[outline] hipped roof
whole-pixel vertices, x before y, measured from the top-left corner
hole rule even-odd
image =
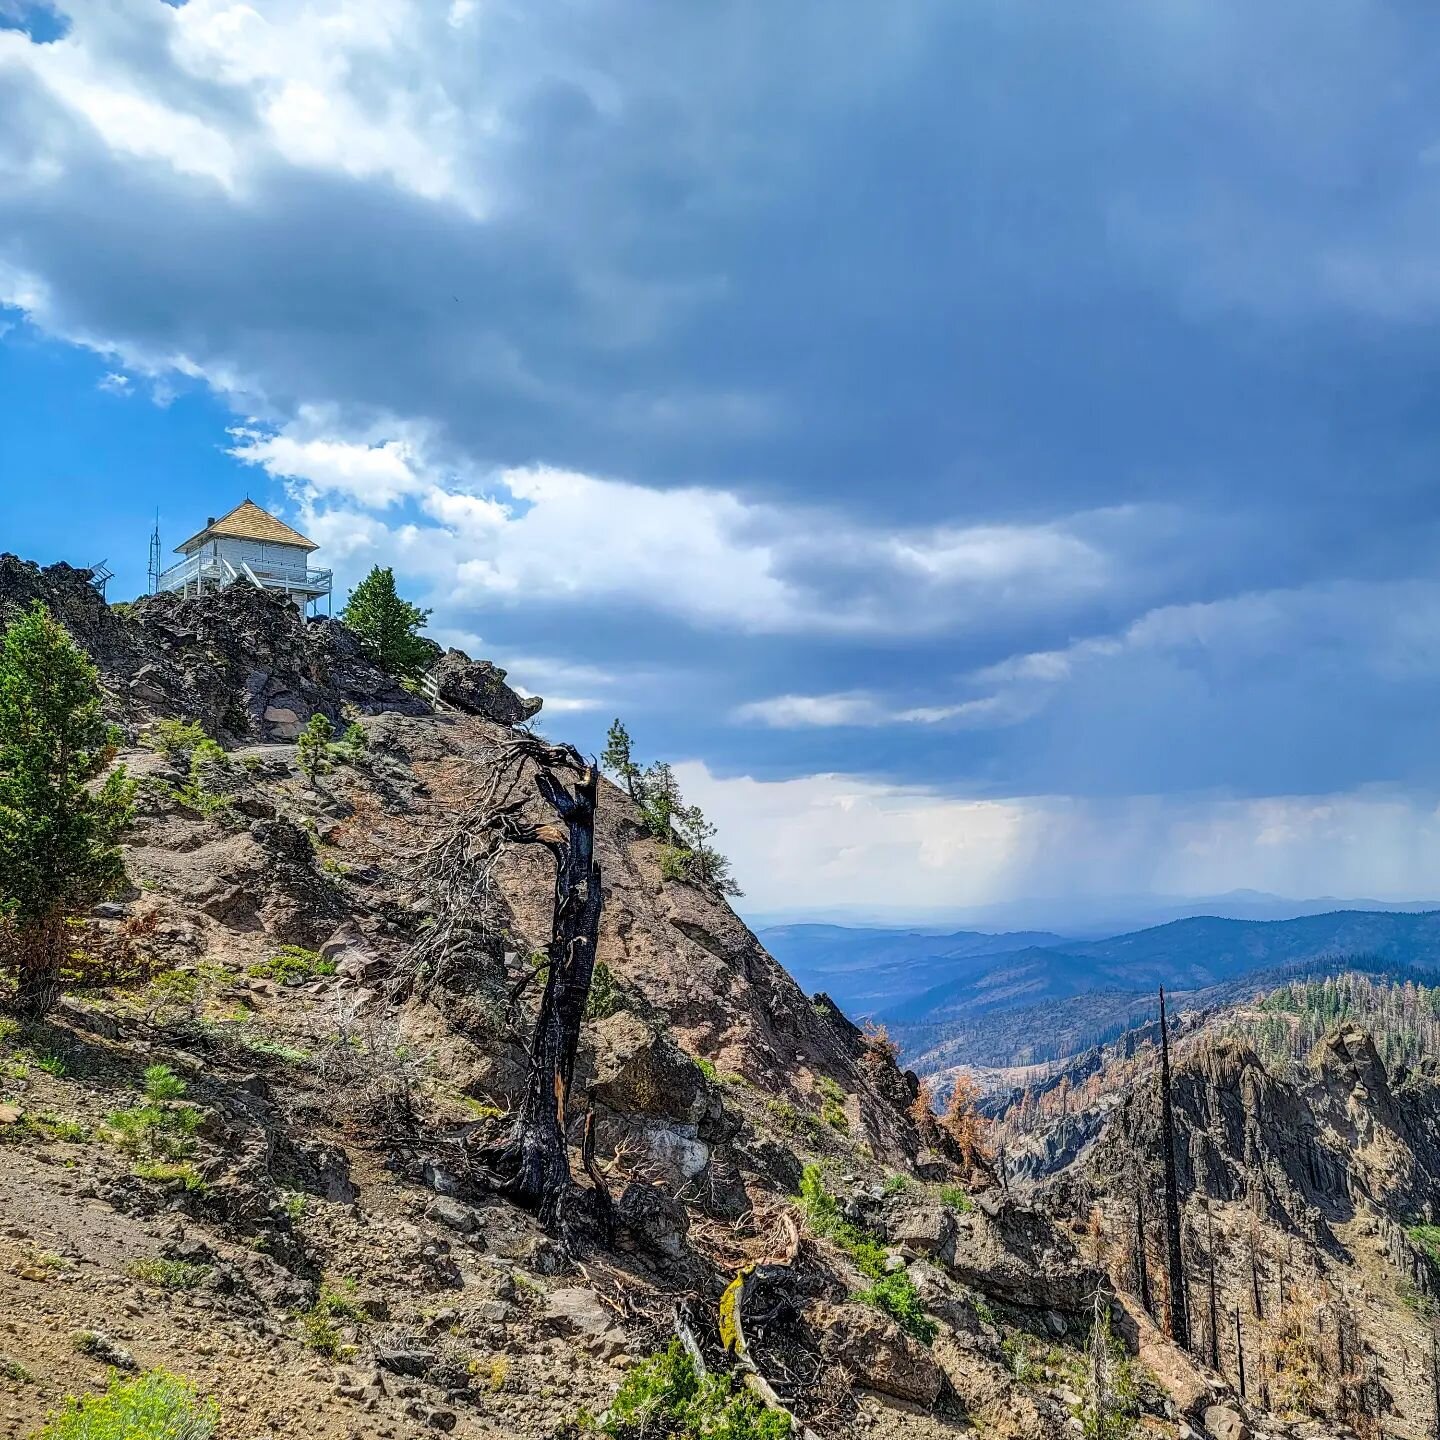
[[[317,548],[316,544],[257,505],[248,498],[225,515],[213,521],[176,548],[176,553],[184,553],[198,542],[203,542],[211,538],[238,538],[299,547],[311,552]]]

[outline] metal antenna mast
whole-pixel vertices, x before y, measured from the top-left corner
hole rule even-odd
[[[161,573],[161,543],[158,510],[157,508],[155,526],[149,542],[148,593],[153,595],[158,592],[159,580]]]

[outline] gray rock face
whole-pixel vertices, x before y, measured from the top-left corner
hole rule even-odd
[[[428,1218],[461,1234],[473,1234],[481,1229],[481,1219],[479,1213],[469,1206],[450,1196],[438,1195],[425,1212]]]
[[[1003,1207],[986,1195],[973,1212],[956,1217],[952,1273],[984,1294],[1030,1308],[1076,1311],[1082,1308],[1098,1282],[1098,1273],[1081,1260],[1070,1241],[1058,1231],[1043,1213],[1016,1206]]]
[[[430,672],[440,699],[462,711],[502,725],[517,725],[540,712],[543,702],[539,697],[522,698],[506,684],[506,672],[487,661],[473,661],[461,651],[450,649]]]
[[[592,1024],[590,1037],[593,1053],[582,1079],[592,1100],[614,1112],[674,1121],[696,1122],[706,1107],[703,1077],[693,1061],[671,1041],[629,1011],[621,1011]]]
[[[632,1180],[625,1188],[616,1205],[617,1218],[629,1231],[646,1245],[664,1255],[677,1258],[683,1254],[690,1221],[685,1207],[656,1187]]]

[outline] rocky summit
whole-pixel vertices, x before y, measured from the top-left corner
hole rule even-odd
[[[1426,1232],[1440,1175],[1440,1094],[1428,1069],[1392,1073],[1363,1027],[1340,1025],[1302,1071],[1281,1075],[1216,1020],[1177,1026],[1173,1094],[1191,1332],[1187,1348],[1167,1336],[1156,1198],[1164,1186],[1155,1026],[1093,1058],[1083,1075],[1031,1077],[991,1120],[957,1105],[942,1120],[883,1032],[858,1030],[824,996],[806,996],[711,887],[676,876],[634,800],[602,779],[593,811],[593,860],[604,890],[572,1073],[558,1093],[566,1184],[554,1210],[528,1203],[496,1170],[534,1077],[554,982],[559,814],[572,802],[568,753],[530,726],[540,702],[516,695],[495,666],[437,647],[426,687],[408,686],[374,666],[351,631],[250,588],[108,606],[81,571],[0,558],[0,620],[42,600],[93,660],[138,794],[123,853],[131,889],[77,919],[77,945],[131,956],[131,975],[73,987],[44,1021],[0,1021],[0,1432],[27,1437],[56,1409],[120,1376],[170,1372],[216,1403],[221,1437],[715,1435],[937,1437],[1430,1435],[1436,1413],[1427,1329],[1436,1286]],[[675,1418],[678,1370],[735,1400],[724,1431]],[[334,738],[306,747],[313,715],[332,721]]]

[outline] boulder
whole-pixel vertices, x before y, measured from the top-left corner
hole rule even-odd
[[[955,1235],[954,1213],[943,1206],[904,1206],[890,1220],[887,1227],[890,1241],[909,1257],[939,1255],[950,1251]]]
[[[1251,1432],[1243,1417],[1235,1410],[1228,1406],[1213,1405],[1205,1409],[1202,1419],[1205,1430],[1216,1440],[1250,1440]]]
[[[564,1287],[549,1292],[543,1317],[548,1325],[562,1335],[574,1338],[584,1347],[599,1358],[608,1360],[627,1351],[627,1336],[595,1291],[582,1287]]]
[[[319,952],[322,958],[334,965],[336,974],[359,985],[373,987],[388,974],[389,965],[372,952],[368,941],[353,919],[348,919],[338,927],[321,946]]]
[[[707,1106],[704,1077],[691,1059],[663,1034],[629,1011],[619,1011],[589,1026],[590,1051],[581,1057],[580,1083],[586,1087],[591,1100],[616,1113],[695,1123]]]
[[[820,1304],[807,1317],[820,1337],[825,1358],[849,1371],[855,1384],[929,1408],[938,1399],[943,1383],[943,1374],[927,1348],[909,1337],[880,1312],[867,1306],[848,1304],[836,1305]]]
[[[438,1194],[426,1210],[427,1218],[462,1234],[473,1234],[481,1229],[481,1216],[472,1207],[450,1196]]]
[[[621,1224],[647,1247],[672,1258],[683,1256],[688,1228],[688,1214],[685,1207],[658,1187],[632,1180],[626,1186],[615,1206],[616,1215]]]
[[[1225,1393],[1189,1355],[1178,1347],[1160,1330],[1132,1297],[1122,1293],[1115,1299],[1115,1330],[1144,1367],[1151,1372],[1182,1415],[1198,1417],[1202,1411],[1219,1408],[1217,1403]]]
[[[948,1257],[951,1272],[976,1290],[1010,1303],[1036,1309],[1074,1312],[1083,1308],[1099,1281],[1098,1272],[1082,1261],[1071,1242],[1039,1211],[1019,1205],[1003,1205],[986,1194],[974,1211],[955,1217],[954,1257]]]
[[[461,651],[452,649],[447,651],[430,672],[436,693],[441,701],[462,711],[502,725],[517,725],[539,713],[543,703],[539,697],[521,697],[506,684],[506,672],[487,661],[473,661]]]

